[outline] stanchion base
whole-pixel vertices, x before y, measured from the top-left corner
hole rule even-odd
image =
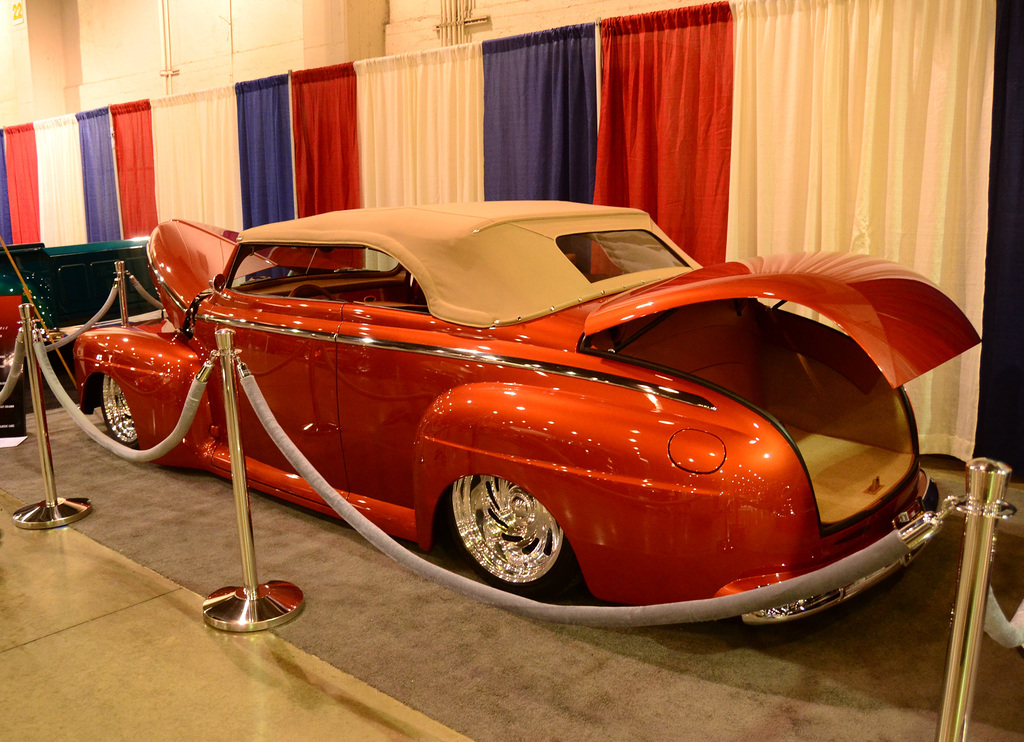
[[[83,518],[91,512],[92,507],[88,498],[73,499],[57,498],[55,506],[50,506],[44,501],[18,509],[13,515],[14,524],[19,528],[36,530],[55,528],[70,524]]]
[[[272,581],[258,586],[258,599],[247,598],[243,587],[227,587],[217,590],[205,599],[203,610],[205,622],[214,628],[235,632],[255,632],[285,623],[298,615],[303,605],[303,593],[296,585],[282,581]]]

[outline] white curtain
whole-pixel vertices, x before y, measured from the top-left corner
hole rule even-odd
[[[483,168],[483,58],[480,44],[467,44],[423,53],[402,55],[355,62],[358,90],[358,127],[362,206],[369,207],[476,201],[484,199]]]
[[[73,114],[35,123],[39,196],[40,239],[46,246],[58,246],[87,243],[88,239],[86,222],[81,151],[78,122]]]
[[[222,228],[240,230],[243,225],[237,123],[237,107],[234,86],[220,88],[151,100],[157,210],[160,221],[176,218],[192,220]]]
[[[728,253],[730,259],[791,251],[841,251],[874,255],[901,263],[929,277],[962,308],[980,332],[983,300],[995,15],[995,0],[928,0],[734,0],[735,66],[733,137],[731,160]],[[951,454],[965,460],[974,453],[980,351],[979,347],[907,385],[918,419],[922,452]]]

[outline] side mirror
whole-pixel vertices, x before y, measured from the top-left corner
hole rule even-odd
[[[210,286],[215,292],[220,293],[224,288],[226,284],[226,277],[222,274],[217,274],[210,282]]]

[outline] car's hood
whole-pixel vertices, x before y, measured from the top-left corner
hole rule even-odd
[[[623,293],[600,305],[584,321],[587,335],[677,307],[720,299],[759,298],[803,305],[832,320],[866,351],[894,389],[976,345],[981,340],[971,323],[950,299],[923,277],[899,265],[871,257],[846,254],[815,253],[761,257],[704,268],[655,285]]]
[[[200,293],[210,287],[210,281],[218,274],[224,272],[236,244],[237,233],[197,223],[180,220],[173,220],[159,224],[151,236],[148,247],[148,257],[155,284],[159,291],[170,321],[177,327],[181,326],[187,308]]]

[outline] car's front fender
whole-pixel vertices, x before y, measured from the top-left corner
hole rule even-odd
[[[179,417],[192,381],[205,360],[173,333],[160,332],[152,328],[119,328],[92,329],[77,340],[74,349],[75,375],[83,411],[88,413],[101,403],[100,384],[103,375],[110,376],[120,387],[130,408],[136,429],[140,448],[146,449],[162,441],[173,429]],[[212,420],[208,398],[204,396],[190,430],[182,444],[158,461],[163,464],[202,467],[201,461],[210,439],[209,431]]]

